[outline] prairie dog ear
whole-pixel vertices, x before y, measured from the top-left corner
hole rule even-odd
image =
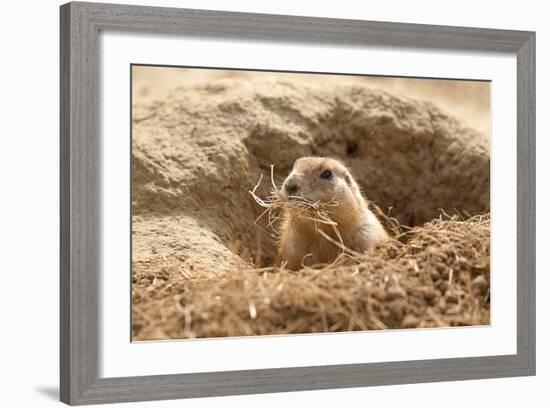
[[[357,183],[353,178],[349,172],[350,171],[346,171],[345,176],[344,174],[344,179],[353,192],[353,193],[357,195],[361,195],[361,193],[359,187]]]
[[[344,178],[348,186],[352,187],[352,189],[357,189],[358,191],[358,186],[351,174],[346,168],[346,170],[344,176]]]
[[[353,184],[353,180],[350,174],[346,170],[345,176],[344,174],[344,178],[346,182],[349,186],[352,186]]]

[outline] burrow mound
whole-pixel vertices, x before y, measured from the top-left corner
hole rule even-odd
[[[487,139],[447,115],[430,103],[397,97],[359,85],[317,86],[297,82],[221,80],[175,90],[165,101],[133,106],[132,163],[132,323],[134,340],[398,328],[489,324],[490,305],[489,216],[467,218],[489,212],[489,148]],[[273,163],[278,186],[297,159],[310,154],[340,158],[351,170],[370,200],[404,224],[415,228],[404,239],[370,251],[360,263],[297,271],[265,271],[256,267],[269,264],[274,252],[274,240],[253,223],[261,210],[249,194],[262,173],[267,181]],[[440,219],[442,211],[462,216],[448,221]],[[265,181],[259,194],[267,194],[269,183]]]

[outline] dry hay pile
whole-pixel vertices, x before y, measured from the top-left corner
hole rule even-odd
[[[132,237],[132,323],[134,340],[201,337],[489,324],[490,305],[489,292],[489,215],[489,177],[488,140],[428,103],[398,97],[358,85],[316,87],[292,82],[223,80],[178,89],[165,101],[133,106]],[[369,197],[401,224],[413,226],[394,241],[357,259],[342,258],[335,264],[293,272],[271,268],[274,252],[273,239],[253,223],[263,210],[249,194],[262,173],[269,178],[270,164],[275,164],[275,182],[279,184],[297,158],[307,155],[324,155],[342,159]],[[460,212],[461,218],[440,216]],[[260,189],[258,196],[266,196],[268,192]]]
[[[133,329],[137,338],[152,339],[208,337],[404,328],[414,328],[487,324],[489,320],[489,286],[490,274],[489,241],[489,217],[478,216],[466,221],[450,220],[436,220],[404,233],[405,244],[397,241],[370,251],[358,261],[341,262],[320,268],[306,268],[296,272],[271,268],[254,268],[244,263],[220,276],[204,271],[187,275],[178,263],[167,260],[135,263],[133,289],[134,311]]]

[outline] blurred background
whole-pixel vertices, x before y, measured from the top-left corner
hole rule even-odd
[[[381,89],[396,95],[429,101],[461,120],[468,126],[477,130],[489,138],[491,131],[490,108],[490,82],[482,81],[453,80],[370,76],[364,75],[330,75],[332,84],[336,81],[343,83],[355,83],[359,81],[371,87]],[[327,74],[304,74],[215,69],[168,67],[134,66],[132,71],[133,103],[138,104],[145,103],[149,101],[162,99],[172,90],[180,86],[191,86],[199,82],[206,82],[223,78],[275,78],[280,79],[301,77],[304,82],[319,82],[327,80]]]

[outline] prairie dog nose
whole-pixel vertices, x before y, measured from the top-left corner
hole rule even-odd
[[[287,195],[291,195],[295,194],[298,190],[298,186],[297,182],[294,178],[290,178],[286,180],[284,185],[285,191]]]

